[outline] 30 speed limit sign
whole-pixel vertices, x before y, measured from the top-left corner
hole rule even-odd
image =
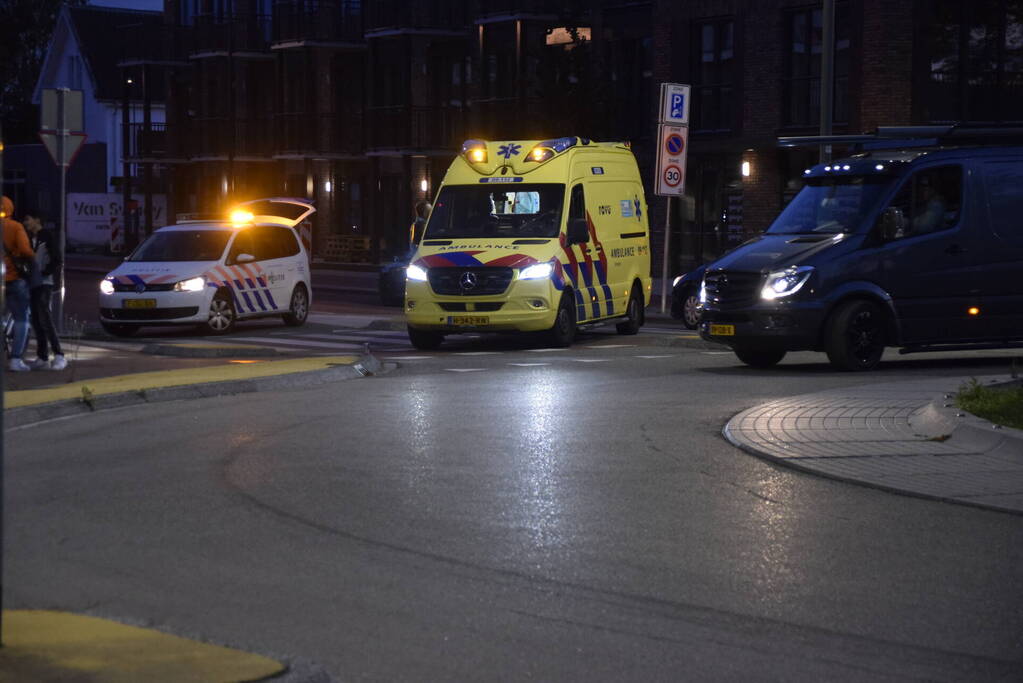
[[[656,194],[660,196],[678,196],[683,195],[688,145],[688,127],[684,126],[665,124],[659,124],[659,142],[657,160],[657,179]]]

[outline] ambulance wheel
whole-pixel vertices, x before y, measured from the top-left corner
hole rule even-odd
[[[633,335],[637,334],[642,324],[643,308],[643,303],[642,296],[634,286],[628,302],[626,312],[627,316],[626,321],[616,325],[617,333],[623,335]]]
[[[569,347],[575,339],[576,325],[575,309],[572,299],[572,295],[566,291],[561,298],[554,323],[547,333],[548,339],[551,346],[557,348]]]
[[[733,348],[733,350],[739,360],[745,364],[755,368],[768,368],[774,366],[784,358],[787,352],[776,350],[759,350],[744,348]]]
[[[416,349],[425,351],[436,350],[440,346],[445,336],[441,333],[417,329],[410,326],[406,328],[411,343]]]
[[[233,328],[237,318],[235,308],[230,294],[225,290],[221,290],[216,293],[211,301],[208,319],[202,326],[203,331],[217,335],[225,334]]]
[[[298,284],[293,291],[290,304],[289,312],[282,315],[284,323],[289,326],[301,326],[306,322],[309,311],[309,299],[307,291],[303,284]]]
[[[102,328],[108,333],[114,336],[121,337],[130,337],[134,335],[138,332],[140,325],[117,323],[111,323],[104,321],[100,322]]]

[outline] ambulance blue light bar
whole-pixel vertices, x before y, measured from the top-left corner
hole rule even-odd
[[[578,144],[579,139],[573,136],[542,141],[533,148],[526,157],[526,161],[537,162],[542,162],[548,160],[556,154],[560,153]]]

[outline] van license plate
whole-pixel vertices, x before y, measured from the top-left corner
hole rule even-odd
[[[156,299],[125,299],[123,302],[123,308],[156,308]]]
[[[489,316],[448,316],[448,324],[456,326],[474,326],[489,325]]]
[[[735,336],[735,329],[734,325],[712,324],[710,326],[710,334],[714,336]]]

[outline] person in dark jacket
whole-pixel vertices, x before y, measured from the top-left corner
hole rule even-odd
[[[37,358],[28,364],[33,369],[63,370],[67,365],[51,313],[52,294],[59,281],[62,263],[55,234],[51,231],[43,228],[39,218],[31,215],[25,215],[24,225],[30,236],[30,243],[35,253],[37,268],[30,283],[31,307],[31,320],[36,339]],[[53,350],[54,356],[51,362],[49,356],[50,346]]]

